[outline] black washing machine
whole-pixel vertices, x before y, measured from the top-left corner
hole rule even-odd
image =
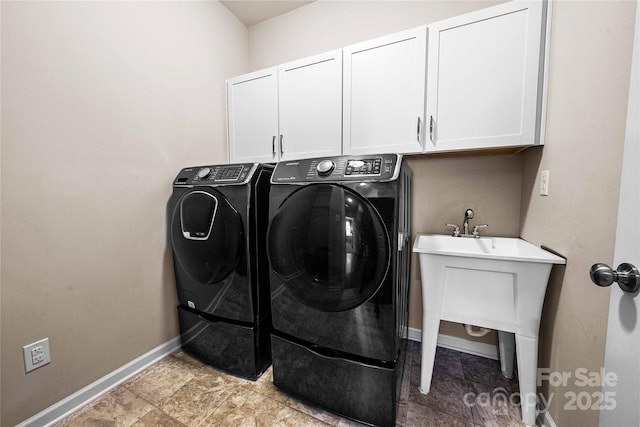
[[[274,384],[283,390],[326,409],[361,422],[377,425],[395,425],[406,347],[410,251],[410,200],[412,171],[399,154],[379,155],[330,157],[277,163],[271,181],[267,246],[271,268],[270,277],[273,329],[271,337]]]
[[[271,363],[269,339],[271,319],[269,299],[268,261],[266,255],[266,237],[269,182],[274,166],[250,163],[183,168],[173,182],[173,192],[168,204],[168,228],[170,244],[172,249],[179,305],[178,310],[182,349],[206,363],[244,378],[257,379]]]

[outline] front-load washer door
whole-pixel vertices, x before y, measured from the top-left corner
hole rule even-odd
[[[383,282],[389,263],[389,243],[385,228],[379,215],[371,204],[351,190],[337,185],[319,184],[303,187],[286,199],[271,222],[269,230],[269,254],[272,267],[282,282],[303,304],[321,311],[335,312],[349,310],[362,304],[371,298]]]
[[[387,274],[390,264],[391,252],[388,234],[380,215],[374,205],[350,189],[335,184],[313,184],[300,188],[284,200],[272,217],[268,231],[268,255],[272,267],[271,280],[271,304],[274,330],[323,347],[380,360],[392,360],[396,354],[394,327],[394,296],[392,274]]]
[[[195,189],[182,196],[173,212],[171,236],[174,257],[182,269],[190,279],[200,285],[213,285],[221,282],[230,276],[239,263],[244,249],[242,221],[239,214],[221,193],[213,189]]]

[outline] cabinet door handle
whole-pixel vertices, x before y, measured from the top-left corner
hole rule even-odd
[[[272,138],[272,158],[275,158],[276,156],[276,151],[275,144],[276,138],[275,134]]]
[[[435,123],[433,117],[434,116],[430,116],[430,139],[432,143],[434,140],[434,127]]]
[[[421,123],[421,117],[418,117],[417,122],[417,138],[418,144],[420,141]]]
[[[280,150],[280,154],[282,157],[284,153],[283,146],[283,136],[281,133],[279,142]]]

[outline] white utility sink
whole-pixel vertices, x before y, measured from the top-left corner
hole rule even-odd
[[[418,234],[413,248],[413,252],[464,257],[539,263],[565,263],[563,259],[528,242],[519,238],[491,237],[470,238],[456,237],[445,235]]]
[[[513,370],[514,346],[518,356],[518,373],[524,424],[535,425],[537,353],[539,324],[547,283],[553,264],[566,264],[565,259],[542,249],[520,238],[486,237],[477,238],[457,237],[442,235],[418,234],[414,242],[413,251],[419,255],[423,301],[422,354],[420,391],[426,395],[430,389],[440,319],[499,330],[500,354],[503,375],[511,378]]]

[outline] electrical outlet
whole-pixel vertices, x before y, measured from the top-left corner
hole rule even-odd
[[[44,361],[44,353],[43,349],[41,345],[34,347],[31,348],[31,356],[33,365],[39,365],[43,363]]]
[[[540,191],[540,195],[543,196],[548,196],[549,192],[549,170],[543,170],[542,172],[541,170]]]
[[[46,338],[23,347],[23,351],[25,367],[25,372],[29,372],[40,367],[50,363],[51,359],[50,356],[49,339]]]

